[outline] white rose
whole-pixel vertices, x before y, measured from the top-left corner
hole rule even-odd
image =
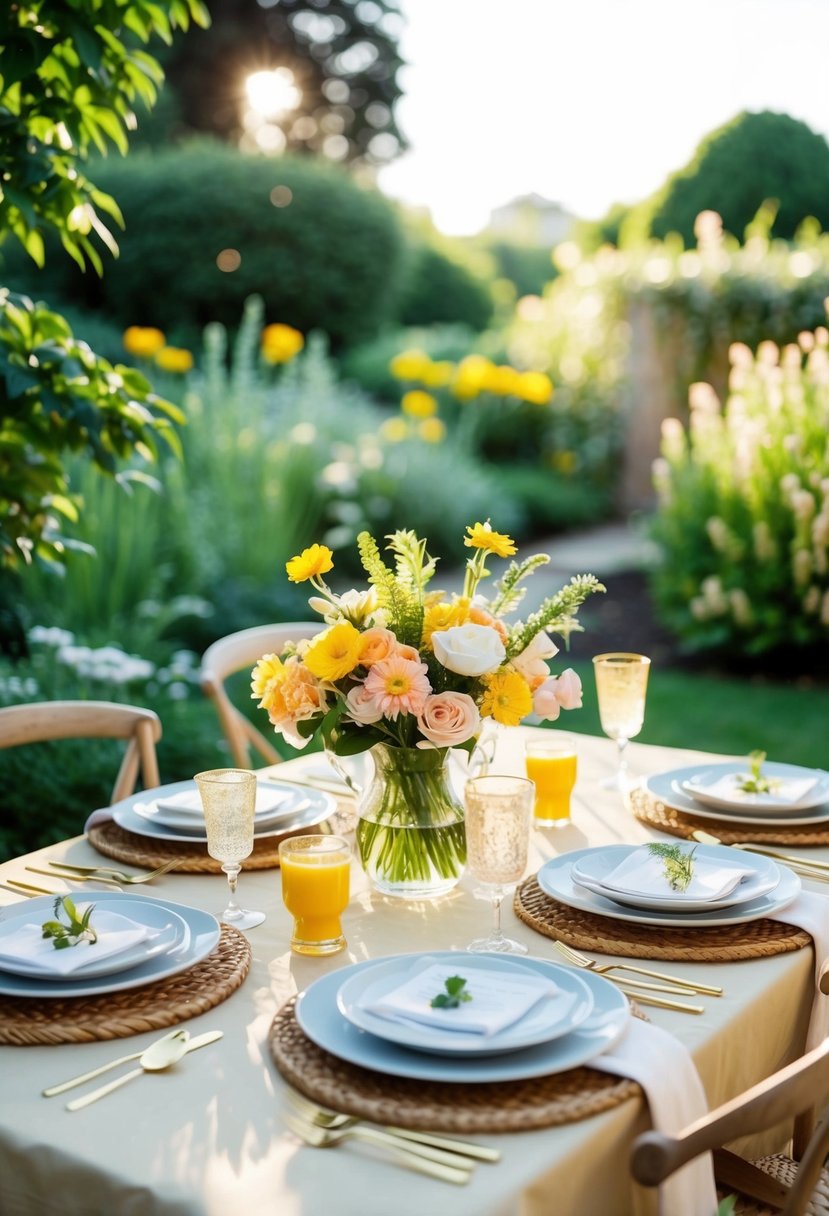
[[[496,630],[490,626],[467,624],[432,633],[431,641],[435,656],[442,665],[450,671],[463,676],[477,677],[493,671],[502,665],[506,656],[504,644]]]
[[[436,747],[456,747],[466,742],[479,732],[481,725],[479,710],[469,695],[451,691],[427,696],[422,712],[418,718],[418,727],[427,740]],[[428,744],[420,742],[417,747],[426,748]]]

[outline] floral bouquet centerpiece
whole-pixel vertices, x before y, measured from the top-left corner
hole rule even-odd
[[[368,588],[335,595],[323,578],[333,567],[333,552],[315,544],[286,564],[290,581],[311,583],[317,593],[308,602],[327,624],[318,635],[290,647],[284,655],[264,655],[253,670],[252,692],[277,732],[299,748],[317,734],[333,756],[350,756],[371,749],[375,775],[360,804],[357,837],[361,863],[378,888],[388,894],[419,897],[438,895],[456,884],[466,863],[463,811],[449,784],[446,764],[449,748],[473,751],[485,720],[516,726],[530,714],[553,721],[562,710],[581,707],[581,684],[572,669],[552,676],[546,662],[558,652],[548,631],[566,636],[580,628],[575,615],[588,594],[605,589],[592,575],[576,576],[524,621],[506,622],[524,597],[524,579],[550,560],[544,553],[509,563],[487,599],[478,592],[490,558],[508,559],[517,552],[511,537],[495,532],[487,521],[467,528],[464,545],[472,549],[461,594],[428,589],[437,565],[423,541],[407,530],[386,537],[393,564],[385,562],[374,539],[364,531],[358,538],[360,557],[368,577]]]

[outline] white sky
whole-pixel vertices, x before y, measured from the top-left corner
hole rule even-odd
[[[485,226],[491,210],[520,194],[536,192],[584,217],[598,217],[614,201],[634,202],[657,189],[669,172],[687,162],[700,138],[744,109],[785,111],[829,137],[829,0],[401,0],[407,23],[400,44],[407,65],[400,77],[406,94],[398,106],[399,122],[413,149],[379,174],[381,188],[410,205],[428,207],[437,225],[448,233],[473,233]]]

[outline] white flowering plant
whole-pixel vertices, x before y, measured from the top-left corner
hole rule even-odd
[[[665,621],[691,647],[749,654],[822,645],[829,639],[829,350],[829,329],[820,327],[782,348],[764,341],[754,355],[744,344],[731,345],[729,395],[724,408],[708,384],[693,384],[690,394],[691,416],[687,430],[674,418],[664,423],[661,455],[653,470],[660,501],[653,532],[666,557],[652,579],[656,598]]]
[[[290,648],[284,655],[263,655],[252,672],[252,695],[268,714],[274,729],[298,748],[317,734],[335,754],[351,756],[381,742],[392,747],[426,749],[473,748],[485,718],[513,726],[531,714],[554,721],[562,711],[581,707],[581,684],[574,670],[551,674],[547,662],[559,652],[549,633],[566,636],[581,628],[575,616],[587,596],[605,589],[592,574],[576,576],[523,621],[506,622],[524,599],[524,580],[550,560],[544,553],[509,563],[487,598],[480,592],[490,558],[512,558],[517,549],[510,536],[494,531],[488,521],[467,527],[464,545],[474,550],[467,563],[461,594],[429,589],[438,562],[427,554],[426,543],[410,531],[398,531],[386,538],[394,565],[385,562],[375,540],[366,531],[357,538],[360,556],[368,577],[368,588],[336,595],[323,578],[333,567],[333,551],[315,544],[287,563],[288,578],[295,582],[310,582],[316,594],[308,601],[326,624],[319,634]]]

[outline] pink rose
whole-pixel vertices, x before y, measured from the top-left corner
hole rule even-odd
[[[348,692],[346,700],[347,713],[352,720],[359,725],[370,725],[380,720],[382,713],[371,694],[367,693],[364,684],[357,684]]]
[[[534,691],[533,704],[534,712],[543,719],[554,721],[558,718],[561,710],[570,710],[582,707],[582,686],[579,676],[571,669],[567,669],[558,677],[550,677]]]
[[[393,632],[385,628],[373,627],[364,631],[361,638],[360,662],[363,666],[370,667],[375,663],[389,658],[396,651],[397,640]]]
[[[418,727],[427,740],[436,747],[457,747],[479,733],[481,723],[479,711],[471,697],[465,693],[445,692],[428,696],[418,720]],[[429,744],[420,742],[417,747],[424,748]]]

